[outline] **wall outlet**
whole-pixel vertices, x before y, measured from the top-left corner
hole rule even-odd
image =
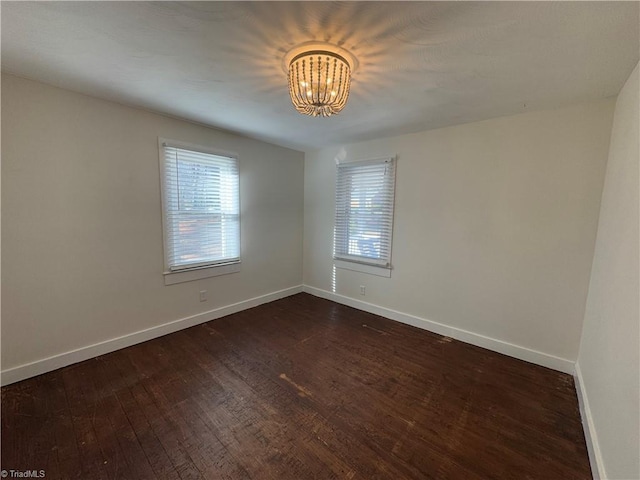
[[[366,295],[366,287],[362,285],[360,287],[360,294],[362,295]]]
[[[201,290],[199,293],[199,298],[200,302],[203,302],[207,300],[207,291],[205,290]]]

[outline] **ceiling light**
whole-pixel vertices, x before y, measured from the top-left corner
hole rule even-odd
[[[349,52],[342,48],[323,42],[307,42],[289,51],[284,57],[283,66],[288,76],[289,93],[293,104],[297,111],[306,115],[327,117],[340,112],[346,104],[350,90],[351,76],[357,66],[357,61]]]

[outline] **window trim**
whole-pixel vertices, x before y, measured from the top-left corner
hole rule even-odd
[[[232,273],[240,271],[241,257],[241,199],[238,197],[238,217],[239,225],[238,240],[240,248],[240,256],[237,260],[227,261],[218,261],[217,263],[197,264],[185,268],[171,269],[168,263],[168,244],[167,211],[165,207],[167,203],[167,194],[165,186],[165,159],[164,150],[165,146],[225,157],[232,158],[236,161],[239,170],[238,153],[197,144],[158,137],[158,150],[161,198],[162,233],[163,239],[163,273],[165,285],[169,285]]]
[[[356,272],[369,274],[382,277],[390,278],[392,268],[383,266],[360,263],[353,262],[347,261],[340,259],[334,259],[334,266],[339,269],[354,271]]]
[[[392,186],[392,200],[391,221],[389,243],[389,251],[388,260],[383,263],[374,261],[368,262],[360,257],[354,257],[347,254],[342,255],[336,254],[336,239],[334,234],[333,251],[333,262],[335,267],[384,277],[390,277],[393,268],[391,262],[392,254],[393,234],[395,215],[395,170],[397,167],[397,155],[392,156],[378,157],[362,160],[341,162],[336,165],[336,179],[335,183],[336,189],[338,184],[338,174],[340,166],[363,166],[390,163],[394,165],[394,174]],[[336,215],[338,206],[337,201],[337,189],[336,192],[336,201],[334,215]],[[334,216],[334,233],[337,229],[337,223]]]

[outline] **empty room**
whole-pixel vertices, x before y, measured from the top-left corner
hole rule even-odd
[[[1,13],[1,444],[1,478],[91,479],[316,480],[640,479],[640,199],[640,2],[261,2],[2,2]]]

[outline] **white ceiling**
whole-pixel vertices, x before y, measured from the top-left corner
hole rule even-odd
[[[302,150],[312,148],[418,131],[601,98],[617,94],[639,58],[639,2],[99,2],[2,2],[2,71],[99,97],[142,107]],[[295,45],[310,40],[323,40],[345,47],[358,57],[359,67],[353,78],[350,100],[341,114],[328,118],[310,118],[296,112],[289,101],[282,64],[284,53]]]

